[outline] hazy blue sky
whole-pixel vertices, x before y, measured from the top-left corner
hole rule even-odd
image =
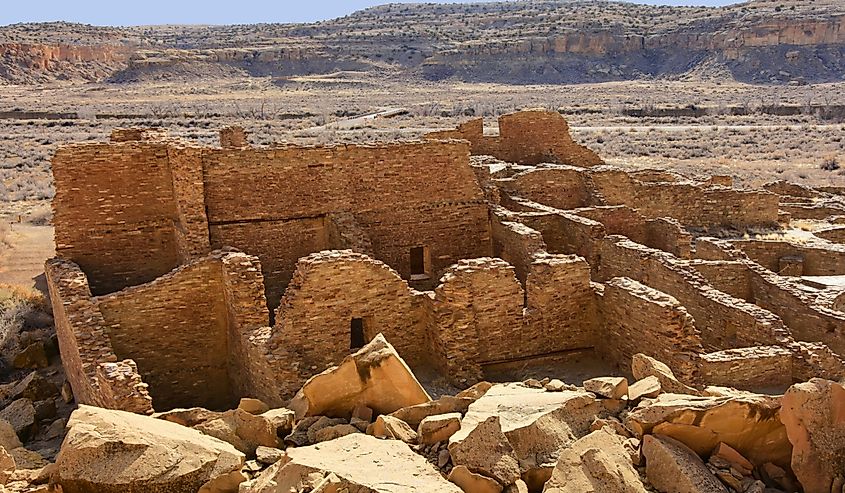
[[[0,0],[0,25],[15,23],[62,20],[100,25],[198,24],[222,24],[268,22],[303,22],[338,17],[369,6],[390,3],[389,0],[153,0]],[[675,5],[726,5],[738,2],[734,0],[637,0],[636,3]]]

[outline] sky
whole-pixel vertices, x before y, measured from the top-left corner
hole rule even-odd
[[[339,17],[364,8],[385,3],[398,2],[395,0],[191,0],[0,0],[0,25],[25,22],[67,21],[98,25],[206,24],[229,24],[271,22],[308,22]],[[727,5],[739,0],[634,0],[638,3],[672,5]],[[400,0],[403,4],[412,2]]]

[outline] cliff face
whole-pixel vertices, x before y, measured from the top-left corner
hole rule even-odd
[[[522,2],[441,5],[434,4],[388,5],[362,11],[345,18],[309,25],[286,25],[132,28],[116,29],[74,25],[44,25],[44,40],[82,39],[83,43],[38,43],[38,27],[5,35],[0,27],[0,78],[15,83],[38,82],[52,78],[125,81],[178,74],[183,77],[240,75],[285,76],[347,70],[409,70],[429,79],[458,78],[463,80],[520,83],[570,83],[633,79],[644,77],[674,77],[713,66],[739,80],[758,83],[819,82],[842,80],[845,69],[845,3],[833,0],[767,2],[762,0],[721,8],[661,7],[597,1],[534,0]],[[20,38],[23,31],[30,42],[4,42],[4,38]]]

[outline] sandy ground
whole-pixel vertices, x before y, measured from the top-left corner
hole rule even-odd
[[[0,246],[0,284],[6,284],[28,288],[36,288],[46,292],[46,286],[43,275],[45,261],[55,255],[52,226],[37,226],[25,224],[11,223],[11,229],[6,238],[7,245]]]

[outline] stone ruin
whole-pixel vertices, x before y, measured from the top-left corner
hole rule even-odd
[[[485,135],[481,119],[415,141],[356,145],[250,147],[241,128],[221,132],[221,147],[202,147],[145,129],[116,130],[108,143],[73,144],[60,148],[52,162],[57,193],[53,202],[57,258],[47,261],[46,271],[63,362],[78,403],[144,414],[194,406],[228,410],[244,397],[258,398],[275,408],[284,404],[311,376],[329,368],[382,334],[416,373],[442,377],[461,389],[509,369],[591,360],[630,377],[632,356],[641,353],[666,363],[689,392],[715,385],[754,391],[780,391],[816,376],[835,380],[845,375],[845,286],[834,277],[845,275],[845,255],[842,189],[815,190],[777,182],[760,191],[734,189],[728,176],[696,182],[667,171],[626,171],[609,165],[570,138],[565,120],[558,113],[527,111],[501,117],[498,135]],[[757,239],[747,231],[785,231],[793,220],[831,219],[812,241]]]

